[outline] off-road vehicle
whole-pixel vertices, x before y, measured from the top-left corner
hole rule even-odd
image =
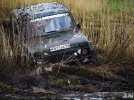
[[[62,61],[69,62],[73,61],[86,62],[92,61],[96,60],[96,53],[92,46],[91,42],[89,41],[81,30],[80,25],[76,23],[70,11],[64,6],[56,2],[51,2],[49,3],[44,3],[38,4],[16,9],[13,10],[11,14],[11,32],[10,37],[12,49],[14,51],[13,56],[17,51],[19,48],[22,53],[21,54],[25,60],[29,61],[29,60],[35,63],[40,64],[47,63],[52,62],[50,63],[55,63],[62,60]]]

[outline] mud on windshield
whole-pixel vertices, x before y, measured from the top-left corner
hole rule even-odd
[[[63,13],[65,14],[61,14],[50,16],[39,18],[35,18],[37,19],[30,20],[30,22],[27,22],[25,29],[26,27],[26,34],[29,34],[29,36],[36,36],[47,35],[48,33],[66,30],[71,30],[75,27],[75,23],[69,15],[68,13]]]

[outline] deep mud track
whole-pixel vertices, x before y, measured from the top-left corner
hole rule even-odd
[[[45,71],[45,70],[40,73],[40,75],[34,74],[26,74],[24,75],[16,74],[12,76],[11,75],[1,74],[0,77],[0,100],[7,98],[26,99],[32,99],[32,100],[48,98],[59,99],[60,99],[64,96],[61,94],[71,93],[75,93],[79,92],[84,93],[103,92],[112,92],[119,91],[117,92],[124,91],[133,91],[134,87],[134,76],[134,72],[133,68],[129,67],[122,67],[124,68],[116,67],[116,68],[104,66],[87,66],[89,65],[79,67],[77,66],[56,66],[58,65],[54,66],[53,65],[52,72]]]

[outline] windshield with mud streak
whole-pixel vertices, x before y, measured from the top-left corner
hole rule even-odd
[[[74,24],[71,18],[68,13],[64,13],[66,14],[61,14],[50,16],[39,18],[33,20],[32,19],[28,25],[29,29],[27,29],[32,31],[32,33],[40,35],[38,34],[42,35],[40,34],[44,35],[44,33],[46,34],[52,32],[58,31],[62,31],[66,30],[71,29],[73,28]]]

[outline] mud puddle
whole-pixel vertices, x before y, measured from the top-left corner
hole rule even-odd
[[[134,93],[122,92],[99,92],[89,93],[77,92],[73,92],[71,93],[62,93],[55,95],[43,96],[39,97],[33,96],[32,97],[28,96],[14,95],[16,94],[12,95],[14,94],[6,94],[5,97],[2,98],[6,98],[6,100],[28,100],[30,99],[35,100],[39,99],[37,100],[45,100],[43,99],[48,100],[52,100],[56,99],[61,100],[129,100],[127,99],[132,100],[134,99]]]
[[[130,98],[128,99],[133,99],[134,97],[133,98],[133,93],[119,92],[95,92],[93,93],[77,93],[67,94],[63,95],[63,98],[61,99],[71,100],[69,99],[76,100],[116,100],[114,99],[118,100],[125,99],[123,100]]]

